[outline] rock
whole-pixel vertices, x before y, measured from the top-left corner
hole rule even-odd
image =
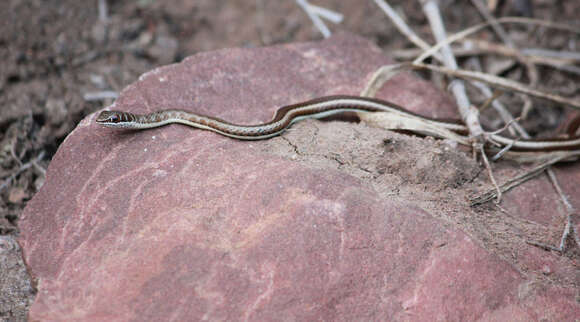
[[[308,121],[298,123],[282,136],[259,142],[239,141],[178,125],[138,132],[122,132],[96,126],[93,115],[86,117],[60,147],[51,164],[42,190],[29,202],[20,224],[20,240],[30,271],[38,284],[38,295],[30,311],[31,320],[321,320],[570,320],[580,315],[572,282],[550,283],[539,278],[549,265],[552,279],[574,276],[565,260],[527,245],[520,238],[516,252],[529,249],[534,261],[547,255],[554,259],[526,273],[500,249],[489,246],[506,241],[486,238],[485,226],[467,204],[466,197],[480,167],[465,154],[435,140],[410,137],[355,123]],[[372,43],[351,35],[340,35],[324,41],[256,49],[230,49],[194,55],[181,63],[152,70],[122,92],[112,108],[142,113],[162,108],[184,108],[239,123],[258,123],[269,120],[277,107],[325,95],[359,93],[378,67],[391,62]],[[404,73],[391,81],[377,94],[415,111],[439,117],[454,116],[452,101],[425,81]]]
[[[3,299],[0,303],[0,318],[4,321],[26,321],[26,309],[30,302],[34,297],[34,288],[28,276],[24,261],[22,260],[20,247],[14,237],[7,235],[0,235],[0,293]]]

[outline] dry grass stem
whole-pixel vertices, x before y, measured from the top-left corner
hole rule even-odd
[[[461,116],[469,130],[471,135],[475,138],[482,138],[483,130],[479,121],[479,113],[477,109],[473,108],[467,95],[464,83],[461,81],[455,81],[450,84],[450,89],[454,96]],[[437,1],[431,0],[425,0],[423,4],[422,8],[429,21],[435,39],[440,43],[447,38],[445,28],[442,20]],[[440,49],[443,57],[444,65],[453,70],[459,67],[448,44],[444,44]],[[475,145],[482,144],[482,142],[473,141]]]
[[[374,0],[375,2],[387,16],[398,30],[411,42],[423,50],[429,49],[432,46],[418,36],[408,25],[396,12],[386,1],[382,0]],[[439,53],[435,53],[434,57],[440,61],[443,60]]]
[[[549,160],[541,164],[536,166],[529,170],[511,179],[510,179],[500,186],[502,192],[505,192],[518,185],[534,177],[543,172],[543,170],[552,165],[556,163],[580,156],[580,151],[568,151],[566,152],[559,152],[551,154],[552,158]],[[497,193],[494,188],[478,196],[470,198],[470,202],[471,206],[473,206],[484,203],[496,197]]]
[[[296,0],[296,2],[307,14],[315,26],[322,34],[324,38],[330,37],[331,33],[328,28],[322,20],[323,18],[332,22],[336,24],[342,22],[343,16],[338,13],[325,8],[310,4],[307,0]]]
[[[450,36],[446,39],[439,42],[414,60],[415,63],[420,63],[440,50],[441,47],[448,45],[460,39],[462,39],[491,25],[489,22],[473,26],[469,28]],[[527,24],[546,27],[556,29],[573,33],[580,34],[580,28],[575,27],[568,25],[555,23],[547,21],[536,19],[517,17],[504,17],[496,20],[497,23],[502,24],[512,23],[521,24]]]
[[[490,25],[494,31],[498,36],[508,47],[515,48],[515,45],[503,27],[498,23],[496,18],[492,16],[492,15],[488,9],[483,3],[482,1],[478,0],[471,0],[471,2],[483,17]]]
[[[363,90],[359,95],[366,97],[375,97],[379,89],[390,79],[401,71],[412,69],[412,65],[409,63],[401,63],[403,64],[385,65],[379,68],[373,75]]]
[[[539,98],[546,99],[560,104],[567,105],[576,109],[580,109],[580,102],[566,98],[562,96],[544,92],[535,89],[527,85],[508,79],[492,75],[474,71],[462,70],[456,70],[438,66],[427,64],[417,63],[413,65],[416,68],[421,68],[443,73],[448,75],[464,79],[467,79],[479,81],[489,84],[494,87],[525,94]]]
[[[480,153],[482,157],[482,159],[488,172],[488,176],[494,187],[496,192],[496,198],[497,196],[495,203],[498,204],[501,202],[502,192],[496,181],[492,170],[491,165],[490,165],[482,145],[480,148]]]
[[[580,60],[571,53],[559,57],[556,55],[540,55],[541,52],[531,49],[521,49],[522,55],[517,55],[517,51],[504,45],[483,40],[467,39],[457,41],[463,44],[462,48],[457,46],[452,47],[453,52],[456,57],[460,57],[477,56],[487,54],[493,54],[513,58],[525,65],[528,63],[552,68],[574,74],[580,75],[580,67],[573,65],[580,62]],[[397,60],[410,60],[414,59],[422,53],[422,49],[403,49],[390,52]]]

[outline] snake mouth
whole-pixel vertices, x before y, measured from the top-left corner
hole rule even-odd
[[[108,125],[118,125],[118,124],[123,122],[127,122],[127,117],[124,115],[127,113],[116,111],[103,111],[97,116],[96,123],[107,126]]]
[[[97,117],[96,122],[101,123],[107,122],[110,118],[112,114],[112,111],[102,111]]]

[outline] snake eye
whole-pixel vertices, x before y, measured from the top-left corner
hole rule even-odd
[[[115,123],[119,123],[120,121],[120,119],[119,115],[115,114],[114,114],[110,116],[110,122]]]

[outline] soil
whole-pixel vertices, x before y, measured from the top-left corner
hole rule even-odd
[[[18,235],[18,219],[27,202],[43,184],[45,170],[59,145],[83,117],[112,103],[116,94],[142,74],[156,67],[176,62],[194,53],[229,47],[258,47],[291,42],[318,40],[322,37],[303,10],[293,1],[218,1],[214,0],[194,1],[108,1],[106,13],[100,16],[98,4],[106,1],[38,0],[4,0],[0,5],[0,58],[0,212],[0,321],[25,321],[29,306],[35,295],[35,287],[28,274],[15,239]],[[332,32],[345,31],[371,39],[387,52],[415,47],[398,32],[373,1],[313,0],[318,5],[344,14],[344,21],[337,25],[327,23]],[[502,0],[494,13],[498,16],[517,15],[530,16],[556,22],[579,25],[580,2],[543,0]],[[518,46],[570,51],[570,34],[539,32],[526,26],[507,29]],[[448,31],[455,32],[482,21],[481,16],[469,1],[442,0],[441,9]],[[547,68],[540,68],[541,82],[539,88],[579,100],[578,75],[563,73]],[[417,1],[389,1],[423,39],[433,43],[428,22]],[[562,109],[535,109],[524,124],[534,134],[554,130],[566,115]],[[524,82],[528,81],[524,67],[512,64],[501,73]],[[505,59],[484,56],[485,67],[499,67]],[[521,96],[504,94],[501,99],[515,106],[521,106]],[[478,34],[483,39],[499,42],[491,32]],[[540,102],[541,106],[552,106],[546,102]]]

